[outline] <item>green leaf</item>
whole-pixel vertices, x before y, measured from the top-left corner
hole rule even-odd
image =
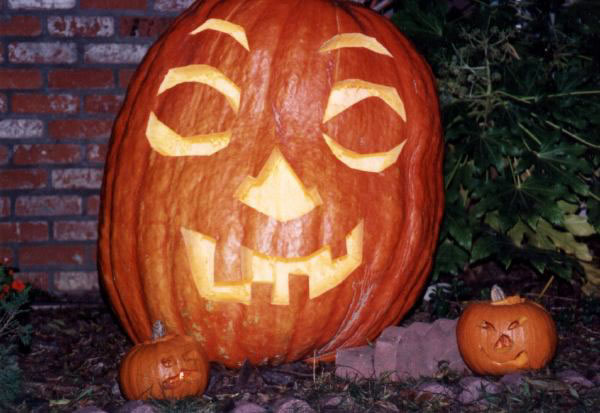
[[[572,234],[568,232],[564,232],[556,230],[545,220],[540,220],[536,229],[536,235],[535,240],[541,248],[550,249],[553,244],[555,248],[563,250],[565,253],[574,255],[579,259],[583,261],[592,261],[592,257],[586,244],[577,242]]]
[[[489,236],[483,236],[476,240],[473,246],[470,262],[473,263],[487,258],[497,253],[499,249],[498,241],[495,237]]]
[[[573,214],[569,214],[564,217],[564,224],[566,229],[572,234],[576,236],[580,236],[584,237],[592,235],[596,233],[596,232],[593,226],[589,224],[586,216],[579,215]]]
[[[468,261],[468,254],[463,250],[449,240],[445,240],[437,247],[434,271],[434,279],[436,274],[443,273],[458,274],[458,272],[463,270],[464,263]]]
[[[447,216],[446,224],[447,224],[448,231],[452,238],[462,247],[467,250],[470,250],[472,245],[472,228],[468,225],[466,220],[461,217],[453,216]]]

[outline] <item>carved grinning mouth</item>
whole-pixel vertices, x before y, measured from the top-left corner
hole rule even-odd
[[[186,382],[194,381],[193,376],[196,372],[192,370],[181,370],[178,375],[170,377],[162,381],[162,388],[166,390],[171,390],[175,389],[181,385]]]
[[[499,366],[512,365],[519,367],[523,367],[527,365],[529,361],[528,355],[526,351],[519,352],[515,358],[504,362],[500,362],[493,359],[480,344],[479,348],[492,363]]]
[[[251,288],[253,283],[264,283],[272,285],[271,305],[289,305],[290,296],[289,287],[289,274],[308,276],[309,282],[309,299],[315,298],[340,284],[363,262],[363,222],[362,220],[345,236],[347,254],[332,260],[331,248],[327,245],[307,256],[291,258],[273,257],[242,246],[241,253],[241,261],[242,281],[230,282],[221,282],[215,281],[214,269],[216,240],[204,234],[182,227],[181,231],[184,241],[193,280],[200,295],[208,301],[236,302],[248,305],[251,303]]]

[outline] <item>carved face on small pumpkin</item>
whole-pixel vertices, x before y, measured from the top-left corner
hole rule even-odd
[[[151,399],[180,399],[202,393],[206,387],[208,379],[208,363],[203,354],[201,345],[190,337],[176,336],[167,336],[157,340],[139,344],[130,351],[122,362],[120,369],[120,382],[123,393],[129,400]]]
[[[466,364],[476,373],[483,374],[501,375],[521,370],[542,368],[550,361],[554,354],[557,342],[557,335],[554,323],[549,314],[539,305],[516,296],[512,296],[500,301],[470,304],[461,315],[457,327],[457,340],[460,352]]]
[[[351,3],[310,0],[302,2],[215,0],[197,3],[150,51],[135,78],[115,128],[104,182],[100,253],[103,276],[112,300],[130,334],[139,341],[149,334],[149,319],[163,318],[170,330],[193,335],[203,344],[210,358],[234,366],[246,359],[256,363],[294,360],[309,354],[333,354],[338,347],[356,345],[372,338],[411,307],[429,270],[443,202],[441,174],[441,142],[437,102],[429,69],[389,21]],[[153,291],[170,291],[165,297]]]

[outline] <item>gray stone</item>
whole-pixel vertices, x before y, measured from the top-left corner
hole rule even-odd
[[[420,336],[425,336],[429,331],[432,327],[434,325],[430,323],[418,322],[414,322],[406,328],[412,332]]]
[[[450,334],[455,334],[456,327],[457,323],[457,319],[437,319],[433,324],[435,325],[445,333]]]
[[[396,375],[400,380],[408,378],[418,378],[423,375],[427,376],[429,360],[426,360],[427,356],[423,351],[421,337],[418,333],[418,331],[408,330],[404,335],[398,346],[399,347],[396,360]]]
[[[482,398],[486,394],[499,394],[502,390],[500,385],[482,378],[473,376],[468,376],[460,380],[459,384],[462,390],[458,397],[459,401],[464,404],[470,404]]]
[[[580,386],[585,388],[589,388],[594,387],[594,383],[586,378],[580,373],[574,370],[567,370],[560,372],[556,375],[558,379],[562,381],[567,384],[572,385]]]
[[[315,410],[311,408],[309,404],[305,401],[300,399],[292,398],[287,398],[279,401],[274,404],[273,409],[273,413],[315,413]]]
[[[75,413],[107,413],[106,411],[95,406],[87,406],[78,409],[73,412]]]
[[[511,373],[503,376],[499,381],[502,384],[508,389],[513,392],[516,393],[520,392],[521,387],[525,382],[525,374],[521,372],[514,372],[516,373]]]
[[[404,334],[407,331],[406,328],[393,326],[385,329],[376,341],[374,355],[374,373],[377,378],[388,378],[393,381],[397,381],[396,369],[397,359],[399,349],[398,345]]]
[[[236,405],[236,407],[229,413],[263,413],[267,411],[266,409],[259,405],[255,403],[249,402],[241,402]]]
[[[117,410],[117,413],[158,413],[157,409],[153,406],[143,401],[139,400],[135,400],[127,402]]]
[[[393,330],[387,329],[376,342],[374,361],[374,368],[377,378],[387,377],[391,380],[399,380],[408,378],[431,377],[437,373],[443,360],[447,362],[448,368],[461,372],[468,370],[459,352],[456,340],[455,330],[457,321],[448,319],[440,319],[430,324],[417,322],[403,328],[397,327]]]
[[[417,387],[417,398],[421,399],[424,395],[429,396],[440,396],[448,398],[454,398],[456,395],[453,389],[446,385],[436,382],[424,382]]]
[[[374,366],[373,362],[374,350],[371,346],[362,346],[360,347],[341,349],[336,352],[336,376],[346,379],[353,380],[357,380],[365,378],[370,378],[374,377]]]
[[[321,402],[322,407],[331,407],[331,408],[340,406],[344,401],[344,396],[338,394],[334,394],[332,395],[326,396],[322,398],[320,404]]]

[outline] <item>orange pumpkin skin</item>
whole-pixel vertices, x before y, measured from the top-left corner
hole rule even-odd
[[[209,369],[209,364],[205,357],[201,346],[196,340],[190,337],[169,335],[158,339],[138,344],[125,356],[120,367],[119,376],[122,394],[129,400],[162,399],[182,399],[186,397],[202,394],[207,386]]]
[[[361,345],[375,338],[384,328],[399,321],[417,299],[429,273],[443,208],[442,143],[438,104],[430,68],[391,22],[362,6],[332,0],[274,1],[208,0],[195,3],[150,50],[134,76],[111,138],[102,192],[99,256],[103,284],[125,329],[136,343],[149,339],[152,319],[163,319],[168,331],[193,336],[202,344],[209,360],[239,367],[245,359],[255,364],[290,362],[314,355],[330,360],[338,348]],[[276,219],[239,200],[242,183],[259,177],[269,159],[285,159],[288,182],[291,170],[305,189],[318,191],[310,210],[300,216],[294,208],[289,220]],[[151,113],[182,136],[232,131],[227,146],[208,156],[164,156],[149,145],[148,131]],[[335,84],[350,78],[395,88],[403,103],[405,121],[385,100],[373,97],[358,102],[324,123],[324,114]],[[201,283],[197,268],[183,234],[206,234],[205,242],[214,242],[214,282],[225,290],[251,286],[245,301],[235,298],[214,299],[198,287]],[[232,98],[200,82],[188,82],[160,91],[171,69],[205,64],[225,74],[240,90],[239,109],[233,110]],[[312,292],[312,281],[323,275],[325,266],[311,259],[329,249],[333,260],[349,256],[347,236],[362,223],[359,266],[319,292]],[[359,171],[338,159],[324,138],[325,133],[352,153],[379,154],[404,143],[397,160],[380,172]],[[361,46],[319,51],[327,40],[340,33],[360,33],[376,39],[392,56],[384,55]],[[290,268],[295,262],[310,268],[310,276],[292,268],[283,280],[270,274],[245,275],[248,251],[266,266]],[[226,20],[244,28],[249,51],[233,35],[212,29],[190,34],[211,19]],[[285,209],[285,194],[275,193],[273,202]],[[255,201],[269,209],[269,196]],[[280,301],[274,303],[276,286]]]
[[[456,331],[458,347],[462,357],[469,368],[476,373],[483,375],[502,375],[522,370],[542,368],[552,359],[555,353],[557,344],[557,333],[555,324],[549,313],[540,305],[517,296],[511,296],[501,301],[491,302],[475,302],[468,305],[459,319]]]

